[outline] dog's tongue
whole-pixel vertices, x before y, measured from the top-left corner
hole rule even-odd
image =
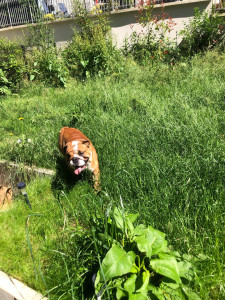
[[[83,170],[85,169],[86,165],[85,165],[82,167],[77,168],[74,172],[76,175],[79,175],[82,171]]]

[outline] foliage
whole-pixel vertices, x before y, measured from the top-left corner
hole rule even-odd
[[[9,90],[10,83],[6,77],[2,69],[0,69],[0,95],[7,95],[11,93],[10,88]]]
[[[129,38],[125,40],[124,53],[126,55],[131,54],[137,62],[144,64],[150,61],[151,62],[162,60],[173,64],[174,60],[179,56],[179,51],[175,42],[169,39],[169,34],[173,28],[175,24],[173,20],[168,15],[164,10],[164,4],[161,5],[161,11],[159,15],[153,15],[154,3],[153,1],[147,1],[147,3],[141,1],[138,7],[138,23],[142,26],[142,30],[139,32],[134,31]]]
[[[26,38],[26,42],[25,43],[26,47],[37,47],[41,49],[46,49],[53,46],[54,44],[54,30],[53,28],[42,21],[38,21],[35,25],[29,25],[28,23],[27,28],[29,33]]]
[[[9,41],[2,38],[0,41],[0,94],[9,94],[11,90],[12,91],[14,92],[20,88],[23,79],[25,74],[25,67],[24,54],[20,45],[15,42]]]
[[[108,224],[112,226],[110,233],[107,238],[112,244],[101,264],[95,282],[95,291],[98,296],[102,294],[106,291],[113,294],[115,299],[148,299],[154,297],[158,299],[164,299],[165,294],[167,299],[200,299],[196,294],[192,292],[186,284],[194,278],[196,270],[188,255],[181,256],[178,252],[170,250],[165,239],[165,234],[157,230],[150,226],[145,226],[141,224],[135,227],[133,223],[137,220],[138,214],[128,214],[122,209],[115,208],[113,212],[113,216],[108,218]]]
[[[67,74],[67,69],[64,64],[57,49],[54,44],[54,32],[53,28],[49,26],[42,22],[40,22],[35,26],[29,26],[29,32],[30,34],[27,40],[26,51],[27,52],[26,57],[28,64],[28,68],[29,78],[31,81],[38,80],[43,82],[49,85],[58,86],[64,87],[66,82]]]
[[[88,14],[85,8],[84,9],[80,3],[80,8],[77,21],[80,26],[80,30],[74,29],[74,35],[71,42],[63,53],[64,60],[70,72],[71,76],[84,78],[96,75],[101,75],[119,71],[122,60],[120,58],[119,52],[113,44],[112,38],[110,34],[110,27],[107,15],[100,10],[99,6],[95,6],[91,14]]]
[[[38,84],[33,84],[22,90],[19,95],[10,95],[0,102],[1,136],[0,146],[1,158],[56,170],[56,175],[48,180],[49,190],[39,183],[27,185],[27,191],[34,212],[45,214],[44,218],[33,218],[29,224],[30,239],[36,261],[36,267],[42,271],[47,285],[41,292],[50,290],[51,299],[92,299],[93,295],[91,276],[98,271],[97,258],[101,262],[112,245],[109,239],[101,239],[107,227],[112,227],[99,211],[105,209],[111,201],[113,206],[119,206],[120,195],[127,210],[132,213],[139,213],[139,222],[153,227],[165,233],[170,244],[181,253],[188,253],[193,256],[203,253],[211,258],[203,266],[191,286],[201,299],[224,299],[224,250],[224,184],[225,174],[224,99],[225,91],[224,78],[225,54],[214,51],[195,57],[188,63],[179,62],[172,68],[167,64],[161,63],[150,66],[140,66],[131,59],[124,70],[123,75],[115,79],[114,75],[82,81],[70,80],[65,89],[49,87]],[[26,241],[23,237],[25,221],[20,219],[22,215],[26,216],[28,207],[15,199],[21,210],[15,207],[14,214],[8,213],[1,214],[2,234],[0,269],[14,275],[37,289],[39,284],[32,275],[32,267]],[[102,191],[99,195],[95,195],[91,186],[89,174],[84,171],[80,178],[71,178],[64,160],[59,154],[57,143],[59,130],[63,126],[76,127],[91,139],[97,151],[100,165]],[[92,227],[97,230],[94,239],[91,231]],[[118,228],[118,238],[121,242],[121,233]],[[12,251],[7,251],[6,242]],[[18,139],[24,140],[18,145]],[[98,251],[94,249],[94,241]],[[15,259],[11,259],[12,252]]]
[[[47,84],[52,85],[56,87],[60,86],[63,87],[65,86],[67,75],[67,68],[65,67],[63,62],[59,57],[57,49],[53,46],[46,49],[39,50],[41,49],[34,49],[32,52],[32,64],[30,64],[30,69],[29,73],[30,79],[31,81],[36,80],[38,80]]]
[[[194,17],[186,27],[181,31],[181,35],[183,39],[180,46],[181,51],[183,56],[191,56],[197,53],[216,47],[223,49],[225,48],[224,39],[225,32],[224,31],[225,21],[223,17],[221,17],[217,12],[216,14],[214,9],[209,13],[205,11],[201,13],[199,8],[195,8],[195,12]]]

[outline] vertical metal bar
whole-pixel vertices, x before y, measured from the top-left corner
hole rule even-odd
[[[30,6],[30,1],[28,1],[28,5],[31,19],[32,24],[33,22],[33,18]],[[30,22],[29,21],[29,23],[30,23]]]
[[[11,17],[8,4],[8,0],[6,3],[7,3],[7,8],[8,12],[9,22],[12,28],[12,26]]]

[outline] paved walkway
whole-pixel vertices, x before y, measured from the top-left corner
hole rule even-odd
[[[0,271],[0,300],[47,300],[47,298],[45,298],[40,294],[28,287],[19,281],[11,277],[4,273],[5,272]]]

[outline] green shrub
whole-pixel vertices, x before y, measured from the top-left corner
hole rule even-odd
[[[81,14],[78,22],[81,26],[81,30],[74,30],[74,36],[69,46],[65,49],[63,54],[64,60],[70,72],[71,76],[85,78],[90,76],[108,74],[114,71],[118,71],[120,68],[121,59],[118,51],[113,44],[108,23],[107,16],[98,9],[94,17],[88,15],[85,11],[81,10]]]
[[[57,87],[59,86],[64,87],[66,82],[67,73],[67,69],[64,65],[58,53],[57,49],[53,46],[43,49],[39,49],[37,48],[33,49],[31,56],[29,75],[31,81],[38,80],[47,84]]]
[[[162,61],[172,63],[179,57],[179,51],[176,46],[174,42],[169,41],[169,39],[163,38],[162,39],[158,37],[152,28],[149,28],[146,33],[141,33],[133,32],[131,36],[127,39],[125,41],[123,52],[125,56],[131,55],[134,59],[134,60],[143,65],[150,62],[153,63],[158,61]]]
[[[209,15],[206,11],[201,13],[199,8],[195,8],[195,14],[193,19],[190,24],[186,25],[185,29],[181,31],[181,35],[183,38],[180,48],[183,56],[191,56],[202,51],[216,47],[224,49],[224,37],[225,31],[224,33],[225,20],[219,14],[215,13],[214,8]]]
[[[7,94],[11,91],[15,91],[19,89],[21,85],[21,83],[24,77],[26,68],[25,67],[25,62],[23,52],[21,46],[15,42],[9,41],[4,39],[0,39],[0,71],[1,69],[0,76],[0,93],[3,94]]]
[[[28,62],[29,70],[29,78],[31,81],[36,80],[42,81],[46,84],[51,85],[56,87],[60,86],[64,87],[65,85],[67,74],[67,69],[64,64],[57,49],[54,44],[54,32],[53,28],[42,22],[41,22],[34,26],[29,27],[29,32],[30,34],[27,40],[27,44],[26,46],[27,50],[26,57]]]
[[[173,29],[175,24],[172,19],[168,17],[168,15],[164,10],[164,5],[162,5],[160,15],[153,15],[153,10],[154,6],[153,2],[148,1],[146,4],[142,1],[138,7],[138,23],[142,26],[142,30],[138,34],[135,30],[129,38],[125,40],[124,52],[125,56],[130,55],[137,61],[142,64],[145,64],[149,62],[162,61],[173,63],[175,59],[177,59],[179,55],[179,50],[177,47],[177,43],[169,39],[168,35]]]
[[[5,74],[1,68],[0,70],[0,95],[7,95],[11,93],[9,86],[10,86],[10,83],[6,77]]]
[[[100,237],[105,243],[105,248],[111,246],[104,258],[101,264],[95,280],[95,290],[97,297],[104,293],[108,293],[108,299],[201,299],[190,289],[190,281],[194,279],[197,269],[193,259],[188,255],[181,255],[176,251],[172,251],[168,246],[165,238],[165,234],[157,230],[152,227],[141,224],[135,227],[134,224],[139,214],[128,214],[122,209],[115,208],[112,215],[108,219],[107,227]]]

